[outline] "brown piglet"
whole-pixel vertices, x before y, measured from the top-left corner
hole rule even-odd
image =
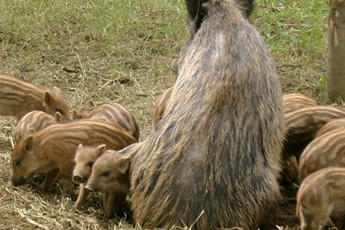
[[[301,182],[310,174],[323,168],[330,167],[345,167],[345,130],[334,130],[336,131],[326,133],[315,139],[306,147],[301,155],[299,165],[299,177]]]
[[[57,122],[61,120],[61,114],[57,111],[54,117],[42,111],[35,110],[28,113],[21,118],[15,128],[14,133],[14,139],[15,143],[19,142],[19,140],[30,134],[34,133],[33,132],[41,130],[41,129]]]
[[[332,120],[327,123],[316,133],[315,138],[316,138],[326,133],[331,132],[337,130],[345,130],[345,118],[340,118],[342,119],[336,119]]]
[[[345,118],[345,111],[340,110],[331,106],[315,106],[313,107],[309,107],[297,110],[297,111],[289,113],[284,116],[285,120],[286,128],[283,151],[283,158],[287,158],[293,154],[296,158],[298,162],[300,155],[304,149],[314,138],[319,129],[329,122],[334,119]]]
[[[301,230],[317,230],[322,229],[327,225],[334,226],[334,225],[330,217],[333,217],[341,223],[345,215],[345,168],[330,167],[318,171],[309,175],[302,183],[297,193],[297,204],[296,213],[299,218]],[[344,226],[338,226],[342,230]]]
[[[72,178],[77,183],[79,183],[79,191],[78,198],[74,206],[76,209],[80,209],[83,204],[88,196],[88,191],[90,190],[85,189],[85,185],[91,174],[92,167],[98,156],[106,150],[106,145],[103,144],[98,146],[84,146],[80,144],[77,149],[75,155],[74,162],[75,160],[75,165]]]
[[[135,118],[130,112],[121,105],[117,103],[108,103],[97,106],[96,107],[92,101],[88,101],[84,107],[78,111],[79,112],[74,111],[74,118],[83,118],[96,119],[103,120],[116,123],[123,128],[128,131],[128,133],[138,140],[140,132],[139,127]]]
[[[114,213],[123,212],[129,214],[129,206],[127,202],[126,198],[128,194],[130,186],[130,168],[131,160],[133,156],[137,152],[137,148],[141,143],[136,143],[125,148],[120,152],[113,150],[107,150],[103,152],[99,152],[99,156],[93,165],[91,175],[87,182],[85,189],[91,191],[99,191],[103,193],[103,198],[105,213],[105,217],[111,217]]]
[[[48,89],[44,89],[33,84],[13,77],[8,76],[0,75],[0,89],[1,87],[0,96],[0,115],[7,116],[14,116],[18,121],[27,113],[34,110],[38,110],[43,111],[53,116],[54,116],[56,112],[60,113],[63,120],[71,119],[69,108],[62,95],[62,93],[59,88],[54,87],[52,90]]]
[[[155,101],[152,118],[152,129],[155,130],[160,119],[163,117],[164,113],[165,110],[171,96],[173,89],[173,87],[170,87]]]
[[[300,93],[290,93],[292,94],[287,94],[283,95],[283,105],[285,114],[296,111],[296,110],[304,108],[316,106],[318,104],[314,100]]]
[[[98,120],[82,119],[84,120],[76,120],[60,123],[50,125],[19,141],[12,152],[11,157],[12,174],[11,179],[13,185],[18,186],[23,184],[35,174],[38,173],[49,172],[58,170],[63,180],[63,191],[69,194],[72,190],[72,175],[74,167],[74,158],[75,152],[79,144],[96,146],[101,144],[105,144],[109,148],[117,150],[121,149],[137,141],[125,130],[114,123]],[[46,178],[44,189],[48,190],[50,186]]]

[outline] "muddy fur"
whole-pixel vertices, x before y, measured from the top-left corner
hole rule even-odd
[[[179,74],[164,116],[158,124],[157,129],[142,142],[131,163],[131,187],[129,198],[136,224],[147,229],[192,226],[193,229],[209,229],[239,227],[246,229],[256,229],[262,222],[263,218],[280,199],[280,193],[277,179],[280,169],[280,159],[284,128],[281,86],[276,71],[275,65],[264,41],[258,33],[243,16],[233,0],[209,0],[207,17],[187,48],[181,52]]]

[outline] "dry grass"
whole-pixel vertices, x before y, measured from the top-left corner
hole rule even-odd
[[[152,106],[155,98],[174,83],[175,77],[170,67],[171,61],[175,58],[188,35],[186,27],[186,14],[183,0],[171,1],[150,0],[146,1],[119,0],[55,1],[1,0],[0,5],[2,12],[0,16],[0,73],[14,75],[46,87],[56,86],[61,88],[73,109],[81,107],[87,100],[92,99],[97,103],[116,102],[121,104],[131,111],[136,118],[140,127],[142,141],[150,132]],[[325,79],[325,66],[326,28],[324,22],[327,10],[325,2],[304,0],[294,3],[287,0],[258,0],[256,10],[251,20],[265,38],[272,51],[281,75],[282,85],[285,93],[300,92],[312,97],[320,103],[327,103],[324,95]],[[54,193],[42,195],[36,182],[16,189],[8,185],[10,174],[9,156],[11,151],[10,140],[15,124],[14,120],[9,118],[0,118],[0,229],[131,229],[131,225],[124,220],[102,220],[102,210],[99,197],[95,195],[88,202],[85,209],[80,212],[75,211],[71,199],[63,197],[59,189]],[[278,210],[278,217],[271,229],[296,229],[297,220],[294,214],[294,200],[287,203]]]

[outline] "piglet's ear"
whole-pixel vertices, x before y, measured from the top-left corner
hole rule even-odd
[[[86,108],[91,108],[95,107],[95,105],[93,101],[91,100],[90,100],[86,102],[85,107]]]
[[[98,157],[100,157],[106,150],[106,145],[104,144],[100,145],[95,149],[97,150],[95,150]]]
[[[83,144],[79,144],[77,148],[78,151],[80,149],[83,148]]]
[[[32,127],[31,126],[26,135],[29,136],[30,134],[30,136],[35,133],[35,129]]]
[[[76,110],[73,110],[73,119],[80,119],[81,117]]]
[[[44,100],[43,104],[44,106],[48,106],[48,107],[52,105],[54,101],[52,94],[50,92],[46,91],[44,96]]]
[[[33,136],[31,135],[27,137],[24,141],[24,145],[23,145],[25,149],[26,152],[33,153],[34,147],[33,140]]]
[[[119,161],[118,168],[119,172],[123,174],[126,174],[127,170],[128,171],[130,167],[130,158],[123,158]]]
[[[103,145],[99,145],[96,149],[97,152],[101,154],[102,153],[106,150],[106,144],[101,144]]]
[[[54,118],[57,122],[60,122],[62,119],[62,114],[61,113],[57,111],[56,113],[55,111]]]

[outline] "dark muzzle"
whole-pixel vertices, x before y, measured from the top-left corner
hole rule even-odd
[[[20,177],[12,178],[11,181],[13,186],[18,186],[22,185],[26,183],[26,179],[22,176],[18,176]]]

